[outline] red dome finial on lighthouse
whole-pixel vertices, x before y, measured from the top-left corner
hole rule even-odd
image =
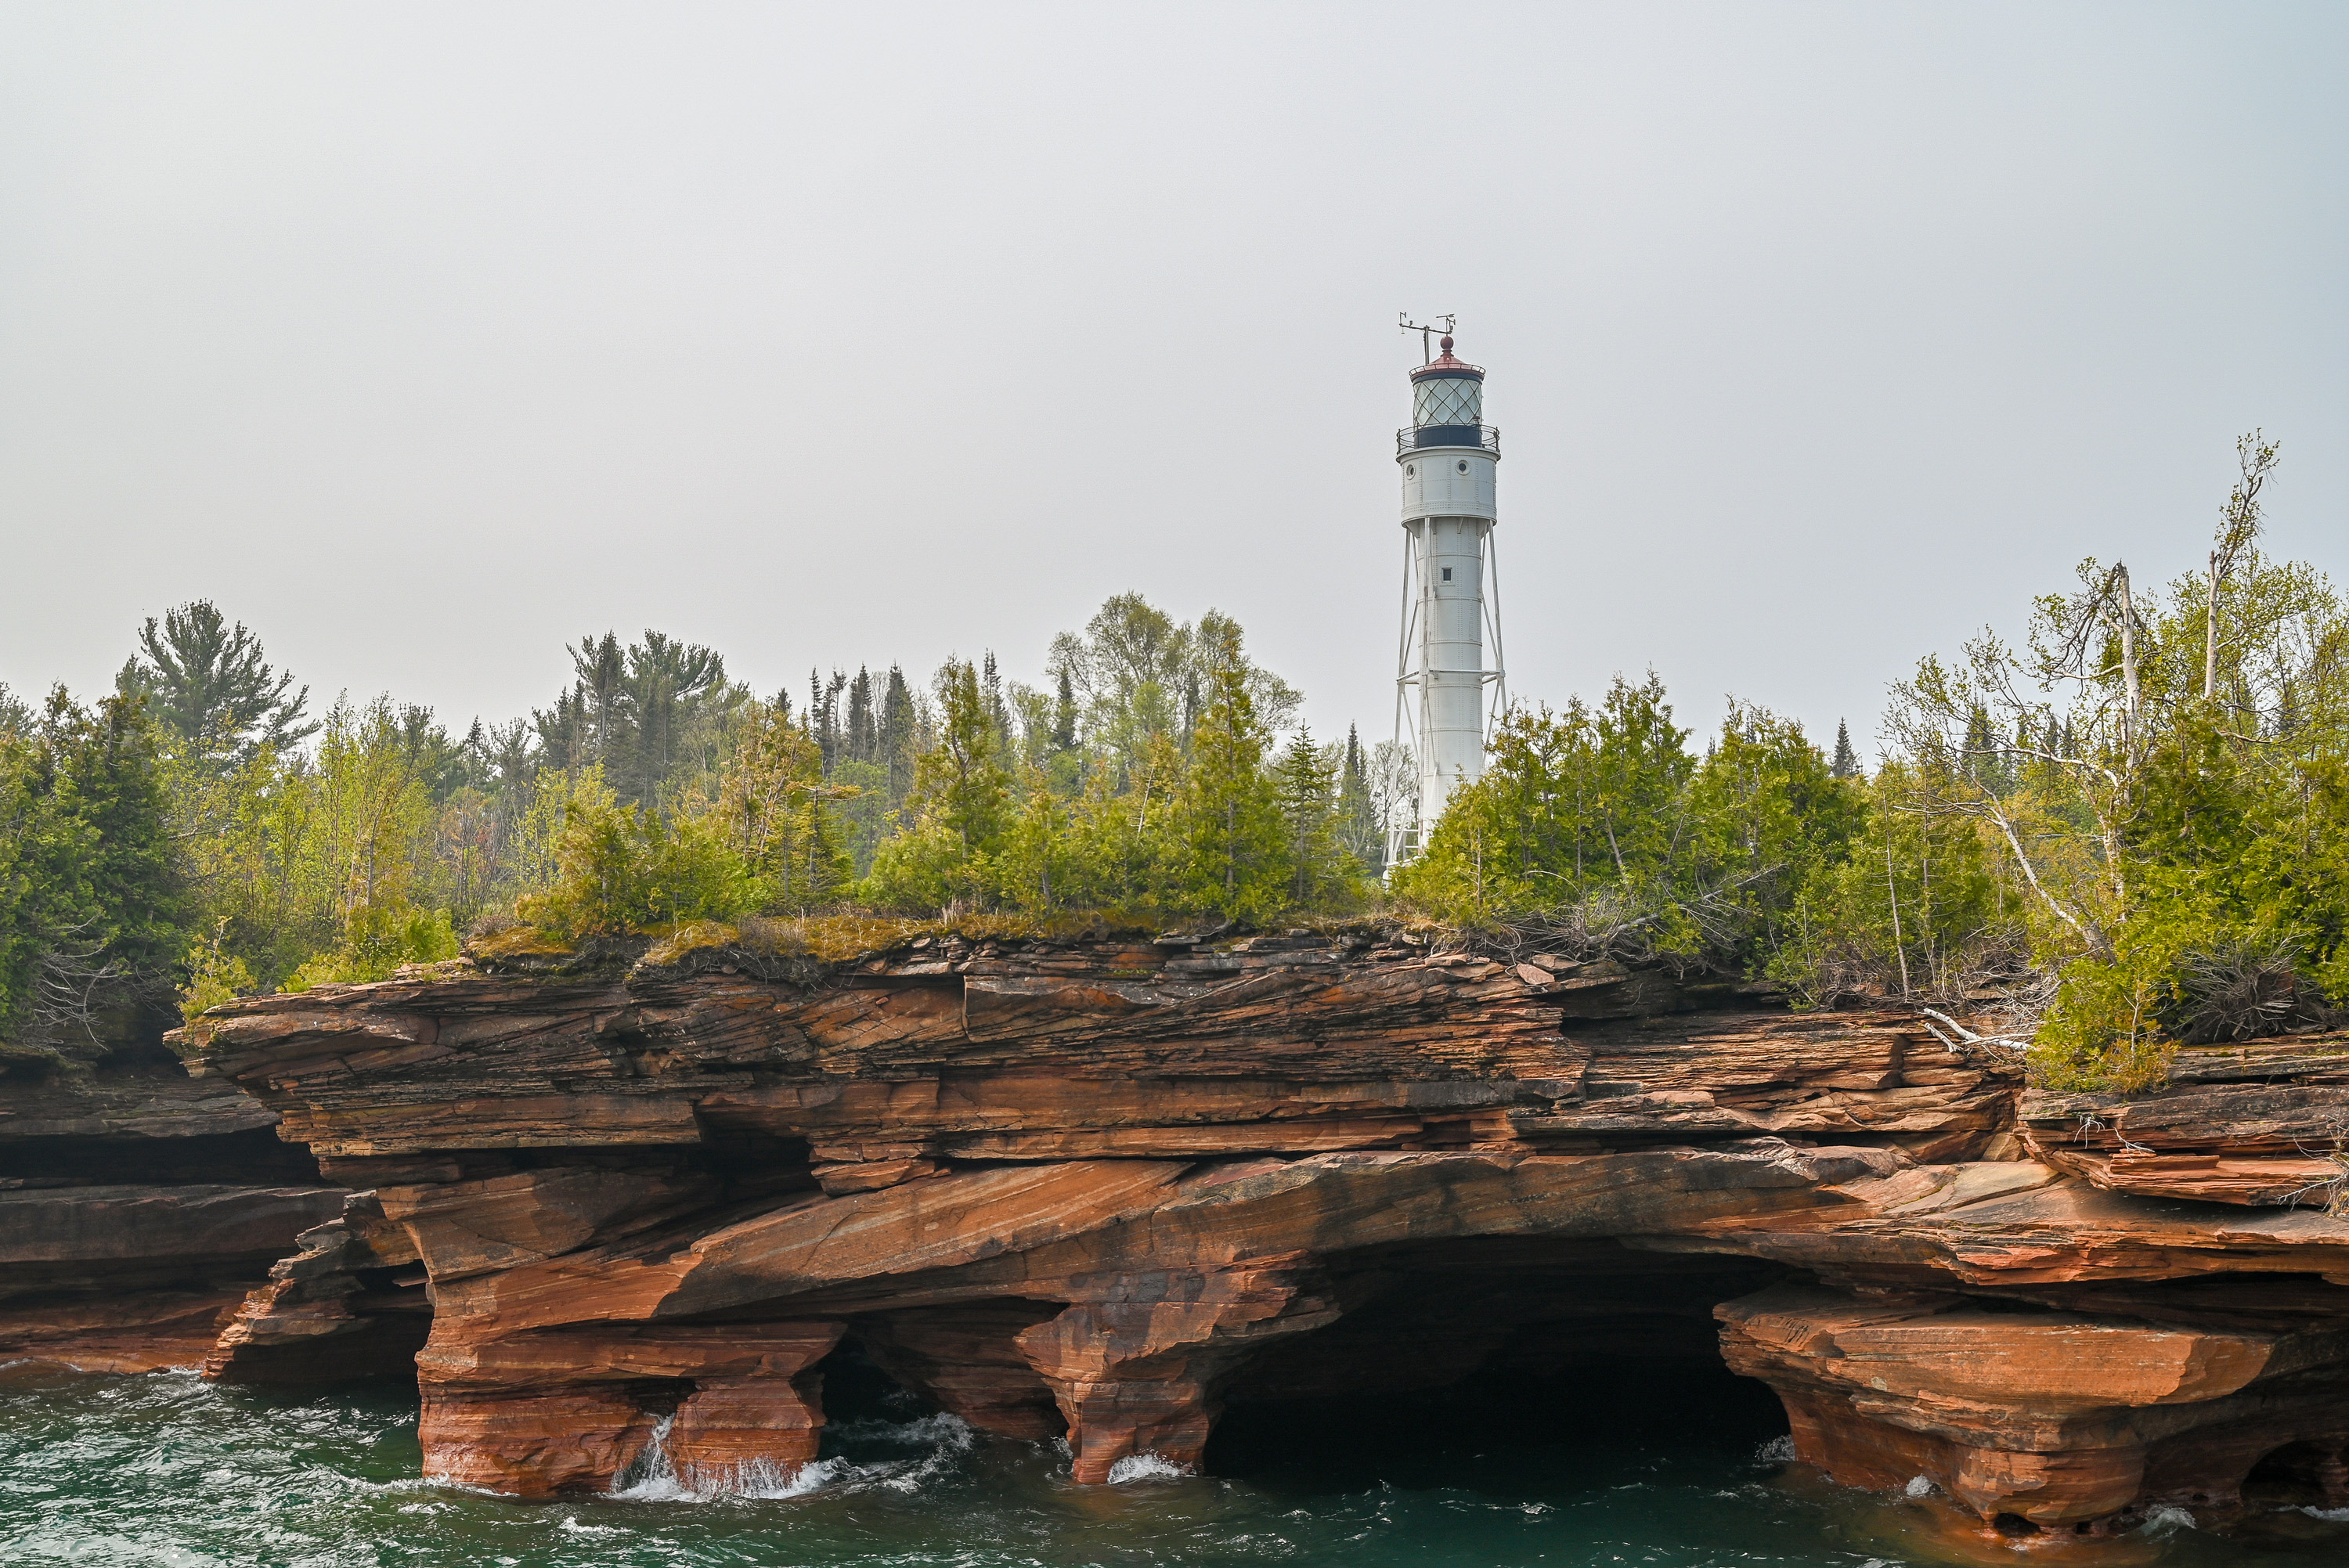
[[[1448,355],[1454,347],[1454,339],[1449,335],[1444,335],[1439,339],[1440,347],[1444,353]]]

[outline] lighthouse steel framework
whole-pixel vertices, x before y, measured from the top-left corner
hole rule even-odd
[[[1388,867],[1416,858],[1455,789],[1481,776],[1490,728],[1507,707],[1494,546],[1498,431],[1483,423],[1484,369],[1454,357],[1453,337],[1444,335],[1439,355],[1412,371],[1413,424],[1397,434],[1405,550],[1397,685],[1396,737],[1417,758],[1419,802],[1415,820],[1389,829]]]

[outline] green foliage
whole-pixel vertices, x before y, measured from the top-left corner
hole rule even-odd
[[[243,959],[227,952],[222,944],[227,922],[222,917],[191,945],[184,961],[188,980],[178,995],[181,1021],[191,1023],[212,1007],[257,990],[258,985]]]
[[[1137,917],[1265,919],[1291,906],[1350,906],[1364,895],[1359,869],[1340,842],[1339,760],[1303,739],[1277,770],[1266,763],[1272,738],[1258,711],[1260,699],[1289,712],[1297,694],[1247,659],[1237,624],[1210,611],[1195,626],[1179,625],[1134,594],[1112,599],[1083,634],[1056,640],[1054,696],[1000,682],[991,664],[950,660],[939,673],[911,789],[857,895],[891,911],[1120,910]]]
[[[2083,562],[2075,592],[2041,596],[2022,649],[1985,631],[1954,661],[1929,659],[1897,691],[1889,726],[1917,773],[1910,806],[1945,821],[1967,821],[1993,850],[2005,896],[2040,969],[2060,979],[2036,1029],[2035,1068],[2047,1084],[2127,1088],[2151,1082],[2181,1040],[2285,1027],[2349,997],[2349,798],[2343,758],[2349,754],[2349,628],[2331,584],[2305,564],[2271,562],[2258,551],[2259,498],[2276,465],[2276,449],[2253,433],[2238,449],[2243,476],[2227,502],[2206,570],[2179,576],[2165,592],[2141,593],[2125,565]],[[2230,1023],[2202,978],[2234,971],[2250,1009]]]
[[[936,745],[917,758],[904,830],[880,848],[866,884],[869,898],[885,908],[986,908],[995,898],[998,872],[993,861],[1012,822],[1011,780],[1002,759],[1003,743],[997,716],[974,665],[951,657],[937,674],[935,686],[939,710]]]
[[[1804,887],[1839,861],[1862,814],[1854,790],[1793,723],[1757,708],[1736,704],[1705,758],[1691,756],[1657,676],[1635,685],[1618,677],[1596,710],[1575,699],[1564,711],[1514,712],[1498,727],[1483,779],[1456,792],[1423,856],[1395,873],[1394,893],[1441,919],[1469,924],[1528,923],[1574,926],[1598,944],[1621,944],[1729,968],[1764,968],[1790,928]]]
[[[335,950],[312,957],[299,967],[284,985],[287,992],[301,992],[320,985],[362,984],[390,978],[402,965],[440,961],[457,957],[460,945],[445,910],[422,910],[410,905],[383,907],[368,905],[351,912],[342,941]],[[225,975],[215,971],[215,982],[234,980],[242,964],[231,958],[231,970]],[[250,974],[241,976],[250,985]]]
[[[265,661],[260,640],[241,623],[231,627],[212,602],[199,599],[167,611],[162,618],[148,618],[138,635],[140,650],[116,677],[119,695],[145,696],[151,715],[169,736],[173,754],[201,767],[222,769],[250,759],[264,748],[284,753],[317,731],[318,725],[301,723],[308,689],[293,692],[293,676],[275,673]]]
[[[551,886],[519,901],[521,917],[565,940],[619,934],[696,919],[725,920],[750,912],[758,898],[755,879],[715,824],[707,818],[688,818],[671,826],[643,808],[605,800],[573,803],[555,841],[556,877]]]
[[[749,906],[767,912],[804,911],[835,903],[850,885],[854,868],[846,833],[834,804],[856,796],[855,786],[826,783],[818,742],[778,707],[754,703],[745,710],[709,822],[740,859],[751,882]]]
[[[76,1050],[96,1044],[93,1017],[106,1008],[171,990],[166,975],[186,946],[190,912],[167,821],[159,733],[140,696],[112,696],[90,711],[72,703],[60,687],[22,733],[0,733],[0,1039],[53,1049]]]
[[[1814,1005],[1847,994],[1946,998],[1960,991],[1997,935],[2013,930],[1982,836],[1973,825],[1911,809],[1918,784],[1906,764],[1895,762],[1853,789],[1852,808],[1861,825],[1845,840],[1844,851],[1816,859],[1794,902],[1790,918],[1781,919],[1766,973]]]
[[[1208,681],[1206,707],[1194,731],[1192,765],[1175,803],[1171,830],[1181,857],[1175,896],[1183,907],[1235,920],[1260,920],[1286,906],[1290,871],[1289,837],[1277,785],[1262,765],[1268,738],[1258,720],[1245,670],[1229,663],[1212,671]]]
[[[1696,764],[1684,747],[1687,732],[1673,727],[1661,682],[1653,675],[1638,686],[1618,677],[1597,711],[1573,698],[1563,712],[1515,710],[1495,729],[1483,778],[1455,793],[1423,854],[1393,877],[1394,892],[1447,918],[1471,923],[1549,916],[1607,893],[1643,897],[1680,851],[1684,825],[1677,811]]]
[[[1364,890],[1361,866],[1345,845],[1349,803],[1341,798],[1340,779],[1349,761],[1345,750],[1315,747],[1309,731],[1300,727],[1280,756],[1272,775],[1273,790],[1282,824],[1288,872],[1286,903],[1296,909],[1338,910],[1359,902]],[[1361,797],[1358,806],[1367,812],[1367,798]]]
[[[691,762],[696,745],[709,746],[711,723],[748,699],[746,691],[728,684],[722,657],[714,651],[648,630],[641,642],[622,646],[614,633],[583,639],[569,651],[574,680],[551,709],[535,712],[533,721],[547,764],[568,772],[597,766],[621,800],[651,805],[679,769]]]

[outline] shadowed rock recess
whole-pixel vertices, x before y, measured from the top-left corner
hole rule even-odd
[[[1225,1404],[1426,1390],[1498,1367],[1533,1377],[1645,1357],[1719,1357],[1784,1399],[1800,1460],[1871,1488],[1932,1482],[1974,1526],[2012,1535],[2109,1532],[2169,1502],[2220,1517],[2254,1497],[2349,1503],[2349,1223],[2324,1216],[2349,1080],[2349,1042],[2333,1036],[2185,1055],[2174,1089],[2132,1101],[2024,1096],[2014,1063],[1986,1047],[1951,1047],[1906,1011],[1793,1012],[1756,991],[1541,957],[1510,965],[1369,929],[1246,939],[926,940],[836,965],[715,946],[657,965],[624,954],[440,965],[381,984],[233,1003],[185,1032],[199,1083],[240,1086],[351,1200],[239,1307],[207,1363],[216,1379],[293,1380],[404,1364],[427,1297],[420,1434],[429,1474],[527,1497],[609,1488],[658,1444],[686,1485],[714,1489],[785,1474],[817,1452],[825,1359],[845,1346],[983,1432],[1069,1440],[1078,1481],[1103,1482],[1141,1455],[1195,1467]]]

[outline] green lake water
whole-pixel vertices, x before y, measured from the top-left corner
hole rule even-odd
[[[22,1368],[0,1371],[0,1563],[340,1568],[446,1565],[978,1568],[1101,1564],[1254,1565],[1753,1564],[1881,1568],[1949,1563],[2159,1564],[2159,1568],[2306,1568],[2349,1563],[2349,1522],[2280,1508],[2249,1532],[2220,1539],[2171,1520],[2085,1559],[1937,1545],[1925,1503],[1829,1487],[1772,1457],[1784,1423],[1760,1389],[1643,1377],[1568,1389],[1513,1387],[1444,1403],[1398,1401],[1228,1416],[1210,1456],[1214,1477],[1142,1477],[1111,1488],[1074,1488],[1059,1446],[986,1440],[874,1379],[833,1378],[824,1460],[787,1496],[688,1499],[658,1476],[637,1477],[630,1495],[524,1504],[420,1481],[413,1386],[372,1386],[293,1396],[208,1387],[188,1374],[97,1378]]]

